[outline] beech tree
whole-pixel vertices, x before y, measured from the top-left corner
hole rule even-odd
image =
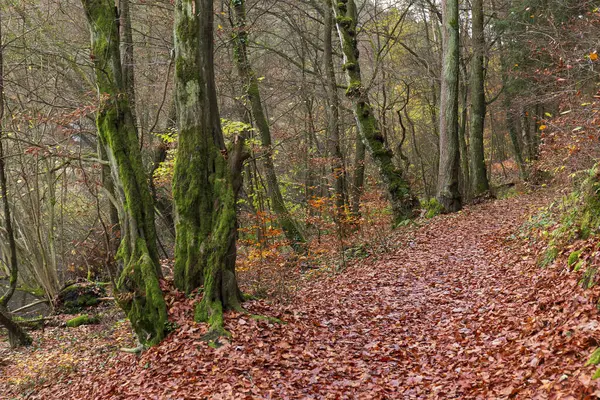
[[[484,25],[483,0],[473,0],[472,5],[472,43],[473,53],[471,63],[471,75],[470,79],[471,101],[471,120],[469,140],[469,151],[471,188],[473,196],[479,196],[489,190],[489,184],[487,174],[484,151],[484,131],[486,111],[484,58],[485,48]]]
[[[173,185],[173,191],[177,215],[177,226],[175,276],[176,285],[188,292],[204,284],[203,297],[196,309],[195,317],[198,322],[209,322],[210,328],[207,338],[214,339],[226,333],[223,326],[223,311],[230,309],[241,310],[242,294],[238,287],[235,269],[237,228],[236,202],[242,158],[239,138],[233,149],[226,149],[220,123],[214,77],[213,38],[214,20],[212,0],[177,0],[175,6],[175,93],[177,108],[179,132],[179,143]]]
[[[272,207],[287,238],[296,250],[302,250],[302,244],[306,241],[298,224],[290,214],[285,204],[279,185],[273,162],[272,138],[269,123],[265,115],[261,98],[258,80],[249,59],[247,46],[249,39],[246,24],[245,0],[231,0],[231,7],[233,11],[234,27],[233,39],[234,47],[234,59],[241,81],[245,97],[250,106],[252,116],[260,137],[262,148],[264,152],[260,157],[263,162],[266,178],[267,191],[272,203]]]
[[[325,72],[325,87],[327,95],[327,107],[328,135],[327,140],[332,172],[333,185],[335,193],[336,214],[341,215],[348,203],[346,190],[347,184],[347,175],[344,163],[344,157],[340,145],[340,108],[334,63],[333,58],[333,41],[332,34],[335,27],[331,3],[331,0],[325,0],[324,15],[324,27],[323,68]]]
[[[96,112],[96,123],[100,141],[104,145],[111,170],[112,178],[121,204],[120,219],[122,238],[117,257],[123,265],[115,286],[117,301],[127,314],[141,344],[153,345],[163,340],[167,319],[166,307],[159,282],[162,275],[159,262],[154,221],[154,208],[146,174],[143,167],[136,129],[125,85],[121,60],[117,13],[112,0],[82,0],[91,33],[91,52],[98,90],[98,108]]]
[[[459,21],[458,0],[442,0],[442,22],[443,66],[440,105],[440,159],[437,195],[438,200],[446,212],[456,212],[462,208],[462,201],[458,181],[460,166],[458,119],[459,48]]]
[[[348,87],[345,94],[352,100],[354,114],[361,138],[376,164],[389,196],[395,221],[396,224],[411,218],[417,202],[411,192],[409,183],[404,177],[402,172],[394,164],[392,151],[386,144],[373,111],[366,89],[363,85],[360,67],[357,34],[357,8],[354,0],[341,0],[333,4],[335,18],[344,58],[343,68],[346,73]]]

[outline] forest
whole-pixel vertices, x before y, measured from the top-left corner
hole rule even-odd
[[[600,394],[600,0],[1,0],[0,11],[0,399],[594,399]]]

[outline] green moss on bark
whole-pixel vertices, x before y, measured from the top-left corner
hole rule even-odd
[[[117,301],[126,312],[141,343],[152,345],[158,343],[164,337],[166,318],[166,308],[158,280],[161,274],[156,243],[156,235],[154,223],[154,207],[142,161],[135,125],[123,81],[119,47],[119,33],[115,22],[117,18],[112,0],[82,0],[91,31],[92,57],[94,61],[96,80],[100,96],[96,123],[101,141],[105,146],[113,177],[124,213],[120,215],[122,232],[122,238],[117,257],[123,263],[123,269],[117,281],[115,290]]]
[[[298,252],[304,252],[305,237],[299,224],[292,216],[287,208],[279,186],[272,155],[272,140],[269,123],[265,115],[259,89],[258,81],[250,63],[247,50],[248,36],[246,25],[245,1],[241,0],[234,0],[231,4],[234,10],[235,22],[235,31],[233,39],[236,66],[245,92],[245,97],[250,106],[253,118],[260,137],[261,143],[264,153],[261,157],[265,171],[267,190],[273,210],[277,217],[278,222],[294,250]]]
[[[362,140],[377,166],[388,193],[394,216],[394,223],[398,224],[413,217],[413,210],[419,203],[411,192],[409,183],[404,177],[402,172],[395,165],[393,161],[393,152],[386,146],[383,136],[379,130],[368,96],[362,86],[362,81],[360,69],[358,45],[355,37],[357,14],[356,6],[353,0],[348,0],[334,3],[334,13],[339,35],[341,40],[344,57],[344,64],[348,85],[346,94],[354,103],[354,113]]]
[[[223,322],[223,311],[230,309],[241,309],[242,297],[238,287],[235,271],[237,228],[236,203],[236,192],[233,182],[233,160],[225,147],[218,116],[217,102],[214,87],[212,26],[213,22],[212,1],[177,0],[175,6],[176,97],[179,127],[179,145],[173,185],[175,204],[178,217],[176,247],[175,282],[178,287],[188,292],[202,284],[204,285],[203,296],[196,309],[195,316],[196,321],[209,323],[210,327],[207,339],[215,341],[221,336],[226,334]],[[181,27],[198,26],[192,31]],[[193,5],[200,7],[193,12]]]

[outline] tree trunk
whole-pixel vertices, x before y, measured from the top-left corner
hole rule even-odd
[[[30,336],[25,332],[23,328],[13,321],[10,315],[4,305],[0,305],[0,324],[4,326],[8,331],[9,343],[12,348],[15,348],[21,346],[28,346],[32,344],[32,340]]]
[[[357,132],[355,143],[356,143],[355,148],[354,171],[351,190],[350,192],[351,196],[351,213],[355,216],[360,216],[360,202],[364,186],[365,174],[365,164],[366,148],[361,136],[360,132]]]
[[[109,242],[108,257],[114,258],[119,248],[121,235],[120,230],[118,205],[113,202],[119,197],[115,190],[115,186],[112,178],[110,165],[104,164],[101,167],[101,178],[102,184],[108,195],[109,199],[108,203],[109,213],[109,221],[110,225],[108,231],[109,236],[108,240]],[[99,158],[103,161],[109,161],[106,152],[106,144],[103,143],[101,137],[99,137],[97,149]],[[114,260],[111,264],[107,264],[108,268],[114,268]],[[111,270],[112,277],[113,279],[116,272]]]
[[[484,55],[485,49],[484,26],[483,0],[473,0],[472,7],[472,41],[473,53],[471,65],[471,117],[469,148],[471,169],[470,173],[471,179],[471,190],[474,197],[480,196],[489,190],[489,183],[487,177],[484,150],[484,126],[486,111],[484,84]]]
[[[119,35],[114,4],[113,0],[82,0],[91,31],[91,57],[94,61],[96,80],[100,98],[96,121],[99,135],[105,146],[116,191],[124,211],[120,223],[122,231],[122,238],[117,257],[124,265],[116,284],[116,300],[126,313],[141,343],[147,345],[155,345],[164,338],[167,319],[166,307],[159,282],[161,276],[154,223],[154,209],[146,175],[144,171],[136,130],[123,81],[123,75],[119,47]]]
[[[531,126],[529,113],[526,107],[522,107],[520,112],[521,118],[520,122],[521,126],[521,132],[523,144],[525,148],[526,152],[526,158],[528,162],[533,162],[533,145],[531,139],[531,133],[530,135]]]
[[[245,93],[246,98],[250,104],[252,115],[260,136],[262,148],[265,152],[262,156],[267,185],[267,190],[275,213],[287,239],[295,250],[302,251],[305,238],[300,228],[287,209],[279,185],[272,157],[272,140],[269,123],[265,115],[260,94],[257,78],[249,61],[247,48],[248,38],[246,22],[245,0],[232,0],[231,4],[235,14],[234,27],[234,58]]]
[[[333,178],[333,185],[335,193],[335,198],[336,210],[338,217],[342,215],[347,204],[346,189],[345,191],[347,176],[345,168],[344,159],[340,146],[339,101],[333,58],[333,45],[332,41],[333,21],[333,17],[331,5],[331,0],[326,0],[325,14],[324,39],[324,63],[327,97],[328,139],[327,137],[328,144],[329,156],[331,160],[331,171]]]
[[[173,190],[178,220],[177,225],[175,279],[176,286],[188,292],[204,284],[204,294],[196,309],[195,317],[197,321],[210,323],[209,339],[214,339],[226,333],[223,324],[223,311],[229,309],[241,310],[242,295],[238,287],[235,269],[237,230],[236,199],[241,177],[232,172],[237,167],[241,172],[241,164],[235,149],[229,154],[225,146],[219,120],[214,77],[213,42],[213,0],[177,0],[175,6],[175,94],[177,107],[179,131],[179,144],[173,183]]]
[[[463,63],[461,70],[463,72],[462,79],[463,84],[462,87],[462,108],[460,121],[458,139],[459,137],[459,148],[461,172],[459,176],[459,191],[464,194],[464,196],[468,201],[470,192],[469,156],[468,152],[467,139],[468,99],[468,86],[466,83],[466,68]]]
[[[123,71],[123,84],[128,97],[133,120],[135,125],[138,126],[136,107],[135,82],[134,56],[133,33],[130,10],[130,0],[118,0],[119,8],[119,28],[121,48],[120,47],[121,57],[121,63]]]
[[[4,215],[4,219],[6,234],[9,244],[10,256],[9,263],[10,269],[9,286],[6,292],[0,298],[0,324],[4,326],[8,330],[10,346],[14,348],[20,346],[27,346],[31,344],[31,339],[23,329],[13,321],[7,309],[7,305],[16,290],[18,275],[18,268],[17,249],[13,227],[10,206],[8,198],[8,193],[6,172],[5,157],[3,144],[4,132],[4,115],[5,111],[4,96],[5,89],[4,82],[4,47],[2,25],[2,12],[0,9],[0,186]]]
[[[354,0],[340,0],[334,3],[334,10],[337,28],[340,39],[345,61],[343,67],[346,73],[348,87],[346,94],[353,102],[354,113],[360,135],[364,143],[376,165],[387,189],[392,207],[395,225],[412,217],[414,209],[418,203],[411,193],[409,184],[399,169],[393,164],[393,152],[386,146],[383,135],[381,133],[366,91],[362,83],[359,61],[359,53],[357,39],[357,10]]]
[[[518,127],[518,121],[516,113],[513,109],[512,98],[512,92],[510,87],[509,69],[503,49],[504,49],[503,43],[501,39],[499,39],[498,44],[501,56],[501,72],[502,84],[504,89],[503,100],[503,105],[506,123],[507,128],[512,145],[513,153],[518,166],[521,179],[526,180],[528,175],[527,166],[523,156],[523,149],[519,140]]]
[[[446,212],[456,212],[462,208],[462,200],[459,191],[458,178],[460,167],[460,163],[458,132],[458,87],[459,65],[459,47],[458,0],[442,0],[443,23],[442,38],[444,51],[440,106],[440,164],[439,168],[437,197]]]

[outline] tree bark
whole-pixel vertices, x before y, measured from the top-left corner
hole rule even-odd
[[[366,148],[360,133],[357,132],[355,143],[355,148],[354,171],[351,190],[350,192],[351,196],[351,213],[355,216],[360,216],[360,202],[364,186],[365,174],[365,166]]]
[[[237,232],[236,199],[241,180],[241,164],[238,153],[239,141],[230,155],[226,149],[220,125],[214,78],[213,41],[213,26],[214,20],[212,0],[177,0],[175,6],[175,92],[179,130],[179,144],[173,183],[173,191],[177,214],[177,225],[175,279],[176,286],[188,292],[204,284],[204,294],[196,309],[195,317],[198,322],[209,322],[210,329],[206,339],[215,339],[226,333],[223,324],[223,311],[230,309],[241,310],[242,295],[238,287],[235,269]]]
[[[413,212],[418,203],[411,193],[410,186],[400,170],[393,164],[393,152],[387,146],[380,130],[367,94],[366,90],[363,86],[359,62],[359,54],[357,38],[357,9],[354,0],[340,0],[335,2],[333,7],[335,15],[337,28],[340,39],[345,61],[343,67],[346,73],[348,85],[346,95],[353,101],[353,109],[359,132],[364,143],[376,165],[389,195],[395,224],[405,221],[413,217]]]
[[[470,187],[471,183],[469,171],[469,155],[467,143],[468,111],[468,87],[466,78],[467,76],[465,64],[461,64],[462,78],[463,84],[458,86],[462,86],[462,97],[461,104],[462,108],[458,135],[459,141],[460,164],[459,187],[459,191],[464,194],[464,198],[468,201],[470,193]]]
[[[114,184],[124,212],[121,218],[122,238],[117,257],[124,264],[115,288],[117,301],[126,313],[141,343],[145,345],[155,345],[164,338],[167,319],[166,307],[159,282],[161,276],[154,223],[154,209],[139,147],[136,129],[123,80],[123,75],[119,47],[118,17],[112,0],[82,0],[91,31],[91,56],[93,60],[100,103],[97,112],[96,122],[101,141],[106,144],[105,148],[110,165]]]
[[[234,11],[234,34],[233,38],[235,63],[245,92],[245,97],[250,104],[252,116],[258,130],[264,153],[262,157],[268,193],[273,210],[277,216],[278,221],[288,240],[296,251],[303,251],[304,236],[298,224],[289,213],[285,204],[283,196],[280,190],[272,155],[272,140],[269,123],[264,112],[257,78],[249,61],[247,45],[249,39],[246,24],[245,0],[232,0],[231,4]]]
[[[459,65],[459,47],[458,0],[442,0],[443,23],[442,38],[444,51],[440,106],[440,164],[439,168],[437,197],[446,212],[456,212],[462,208],[462,199],[459,191],[458,178],[460,167],[460,162],[458,132],[458,87]]]
[[[471,192],[474,197],[480,196],[489,190],[489,183],[487,177],[484,150],[484,126],[486,111],[484,84],[484,57],[485,49],[484,26],[483,0],[473,0],[472,5],[472,41],[473,53],[471,65],[470,90],[471,88],[471,119],[469,144],[470,162]]]
[[[327,97],[328,139],[327,137],[329,155],[331,162],[331,171],[334,185],[336,210],[339,218],[342,215],[347,204],[346,187],[347,174],[345,169],[344,158],[341,150],[340,143],[339,108],[339,100],[333,58],[333,45],[332,41],[333,21],[333,17],[331,5],[331,0],[326,0],[325,13],[324,17],[325,21],[324,30],[324,63]]]
[[[138,126],[136,107],[135,80],[134,55],[133,33],[130,9],[130,0],[118,0],[119,8],[119,28],[121,48],[120,47],[121,57],[121,63],[123,71],[123,84],[128,97],[133,120],[135,125]]]

